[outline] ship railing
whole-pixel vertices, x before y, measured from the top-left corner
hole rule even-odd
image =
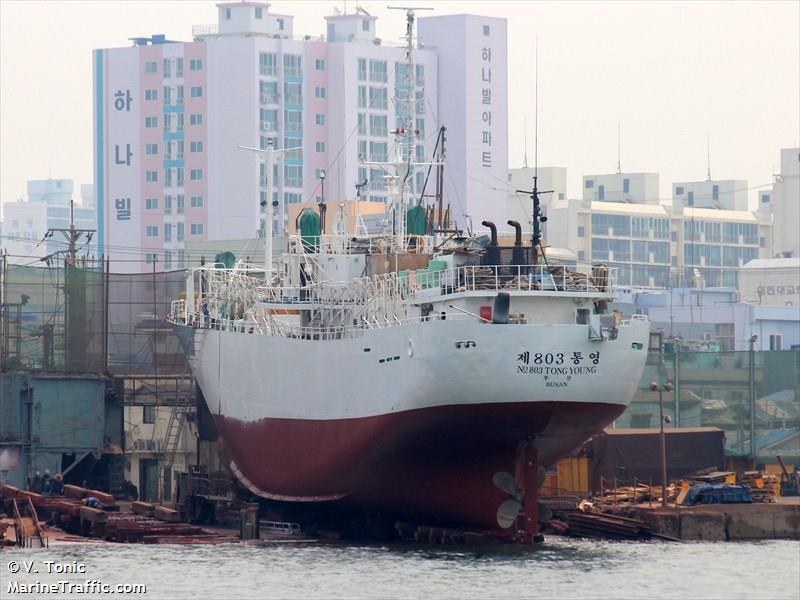
[[[410,295],[432,296],[431,290],[436,290],[443,295],[479,291],[514,291],[573,292],[591,294],[612,294],[616,269],[603,264],[569,265],[538,265],[473,265],[441,270],[419,269],[415,271],[403,271],[398,274],[400,281],[408,288]]]
[[[264,320],[226,319],[212,317],[198,313],[190,317],[190,322],[201,328],[237,333],[320,341],[351,339],[362,337],[366,331],[441,320],[468,320],[478,318],[472,315],[459,313],[455,314],[421,316],[401,319],[396,316],[379,318],[374,315],[370,318],[362,317],[358,325],[305,326],[293,325],[275,320],[269,321]]]
[[[332,234],[324,234],[317,236],[311,236],[293,235],[289,237],[289,254],[340,254],[363,253],[378,254],[399,252],[413,254],[430,254],[434,247],[436,239],[432,236],[408,235],[404,240],[403,248],[398,248],[396,237],[389,234],[368,234],[364,235]]]

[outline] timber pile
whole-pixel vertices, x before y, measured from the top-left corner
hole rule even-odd
[[[179,512],[168,507],[141,502],[132,503],[132,512],[121,512],[110,494],[94,490],[68,485],[64,485],[64,496],[45,496],[21,490],[12,486],[0,486],[0,497],[21,500],[30,497],[43,519],[46,515],[66,532],[79,536],[81,540],[92,538],[116,542],[137,543],[174,543],[178,544],[203,543],[222,543],[239,541],[237,537],[212,533],[197,526],[181,523]],[[89,508],[83,504],[83,499],[90,496],[96,498],[106,505],[107,510]]]
[[[604,490],[603,494],[599,497],[594,499],[595,503],[599,505],[614,506],[625,504],[636,504],[648,502],[661,502],[662,496],[662,486],[658,485],[651,485],[643,483],[638,483],[634,486],[622,486]],[[680,491],[680,487],[673,484],[667,485],[667,501],[670,502],[676,498],[676,494]]]
[[[596,538],[616,540],[640,540],[659,539],[669,541],[677,541],[676,539],[653,531],[648,525],[641,520],[599,512],[585,512],[579,511],[562,514],[563,520],[557,527],[562,530],[564,534],[575,537],[588,538]]]

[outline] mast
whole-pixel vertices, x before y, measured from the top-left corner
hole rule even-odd
[[[532,213],[531,264],[535,266],[538,264],[538,257],[541,246],[541,229],[540,224],[547,221],[547,217],[542,215],[539,194],[552,193],[553,190],[539,191],[538,186],[538,35],[536,39],[535,60],[535,125],[534,148],[534,165],[533,190],[515,190],[518,192],[529,194],[532,201]]]
[[[399,153],[396,159],[396,175],[393,181],[397,198],[395,205],[395,224],[396,244],[399,250],[405,247],[406,229],[406,216],[410,186],[413,182],[413,154],[414,138],[418,133],[414,126],[415,76],[414,49],[414,32],[415,11],[422,10],[434,10],[427,7],[390,7],[388,9],[405,10],[407,22],[405,39],[406,45],[405,97],[395,98],[399,102],[403,102],[406,114],[405,126],[394,131],[396,139],[400,141]]]
[[[288,148],[280,150],[275,150],[271,142],[266,149],[257,148],[239,145],[238,148],[258,153],[264,156],[266,186],[266,200],[263,204],[265,211],[264,242],[264,270],[265,284],[271,281],[272,276],[273,252],[273,228],[274,208],[278,203],[272,201],[274,176],[275,155],[294,150],[299,150],[299,148]],[[260,190],[260,176],[259,174],[257,190]],[[280,227],[283,229],[283,222]]]

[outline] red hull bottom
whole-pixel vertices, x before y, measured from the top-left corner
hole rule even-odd
[[[472,526],[497,531],[497,508],[510,497],[492,483],[495,472],[515,473],[519,444],[533,436],[541,465],[548,467],[617,418],[626,407],[618,404],[543,402],[443,406],[365,418],[333,420],[265,419],[255,422],[244,422],[215,415],[217,425],[231,457],[252,491],[268,498],[304,502],[343,497],[347,503],[429,523]]]

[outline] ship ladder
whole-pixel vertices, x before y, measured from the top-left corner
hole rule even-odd
[[[159,481],[161,488],[161,496],[163,500],[169,500],[163,496],[167,495],[166,477],[171,477],[171,468],[174,462],[186,418],[186,407],[176,406],[172,407],[166,430],[162,451],[162,456]]]

